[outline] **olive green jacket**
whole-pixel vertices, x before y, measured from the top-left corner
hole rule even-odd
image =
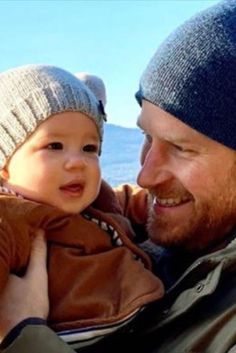
[[[188,268],[181,277],[167,292],[164,299],[147,307],[136,322],[124,332],[114,335],[100,343],[80,352],[99,353],[122,352],[129,348],[134,353],[195,353],[199,352],[206,353],[236,353],[236,238],[222,250],[209,254],[198,259]],[[44,326],[27,326],[9,347],[1,352],[8,353],[70,353],[75,352],[57,337],[50,329]]]

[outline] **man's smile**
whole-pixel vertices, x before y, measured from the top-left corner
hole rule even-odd
[[[153,200],[153,205],[159,205],[165,207],[172,207],[180,205],[185,203],[191,200],[190,199],[190,198],[186,196],[180,197],[182,196],[167,198],[162,198],[155,196]]]

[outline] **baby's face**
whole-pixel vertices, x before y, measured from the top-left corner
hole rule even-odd
[[[101,175],[99,163],[100,138],[95,123],[84,114],[77,112],[66,112],[54,115],[41,124],[20,148],[14,154],[7,165],[4,169],[3,177],[5,178],[4,185],[13,190],[30,199],[55,206],[67,212],[74,213],[80,212],[93,202],[99,191],[101,179]]]

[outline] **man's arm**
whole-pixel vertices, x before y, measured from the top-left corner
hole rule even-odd
[[[45,325],[41,325],[27,324],[20,332],[14,340],[10,344],[5,347],[0,348],[0,353],[61,353],[74,353],[76,352],[72,349],[53,332],[50,328]]]
[[[48,279],[46,267],[46,243],[42,232],[40,230],[33,243],[29,265],[25,276],[21,278],[14,275],[10,276],[8,283],[4,291],[0,297],[0,337],[1,339],[0,352],[7,353],[61,353],[74,353],[74,351],[55,334],[51,329],[46,326],[46,320],[49,311],[48,288]]]
[[[148,198],[148,191],[136,185],[126,184],[122,184],[114,188],[111,187],[107,182],[103,180],[101,186],[99,194],[93,204],[93,207],[108,213],[120,214],[126,217],[133,223],[144,224],[147,220]]]
[[[148,194],[147,190],[141,188],[136,185],[123,184],[113,189],[110,185],[103,180],[102,183],[99,195],[93,204],[93,207],[108,213],[112,213],[117,215],[121,215],[127,218],[131,223],[136,234],[136,241],[140,242],[144,241],[147,237],[146,230],[146,226],[148,214]]]
[[[142,224],[146,224],[147,220],[148,212],[148,191],[136,185],[127,184],[123,184],[113,189],[115,194],[123,215],[127,217],[132,223]]]

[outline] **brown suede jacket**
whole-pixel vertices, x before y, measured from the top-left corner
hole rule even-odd
[[[52,328],[57,331],[100,325],[111,324],[123,319],[139,308],[163,296],[163,286],[159,279],[152,274],[149,257],[130,240],[130,233],[127,221],[122,216],[109,213],[90,207],[82,214],[70,215],[53,207],[24,199],[5,193],[0,193],[0,291],[2,291],[7,281],[9,273],[23,274],[29,259],[31,244],[36,229],[41,228],[45,230],[48,246],[48,265],[50,306],[49,323]]]

